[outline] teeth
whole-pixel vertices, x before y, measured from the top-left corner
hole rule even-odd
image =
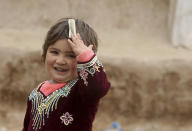
[[[56,70],[62,72],[66,71],[66,69],[63,69],[55,67]]]

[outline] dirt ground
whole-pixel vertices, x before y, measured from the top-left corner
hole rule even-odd
[[[1,18],[0,25],[0,50],[1,54],[0,58],[1,62],[0,67],[1,72],[0,75],[0,131],[16,131],[21,130],[25,111],[26,96],[34,86],[44,78],[41,74],[42,65],[38,63],[41,48],[45,35],[49,27],[58,19],[62,17],[71,16],[82,18],[94,28],[98,34],[100,43],[98,55],[103,61],[112,85],[112,88],[108,95],[102,100],[100,109],[94,122],[94,126],[93,131],[101,131],[109,127],[113,121],[117,121],[122,127],[124,131],[192,131],[191,121],[192,111],[191,84],[192,79],[191,75],[192,71],[191,65],[192,59],[190,56],[192,55],[191,47],[174,47],[170,41],[168,25],[169,1],[167,0],[109,0],[104,1],[100,0],[95,0],[85,1],[87,0],[74,1],[66,0],[62,1],[40,0],[36,1],[32,0],[8,0],[0,2],[0,14]],[[29,68],[34,70],[38,67],[38,73],[34,74],[33,72],[27,71]],[[28,84],[31,87],[25,88]]]

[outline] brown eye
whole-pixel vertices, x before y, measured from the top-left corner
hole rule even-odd
[[[58,51],[50,51],[50,53],[54,54],[58,54]]]
[[[73,58],[77,57],[73,54],[68,54],[69,57]]]

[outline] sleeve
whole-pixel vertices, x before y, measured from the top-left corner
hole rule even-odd
[[[77,68],[81,86],[81,92],[83,89],[85,97],[86,96],[90,98],[88,99],[91,100],[92,99],[97,100],[104,96],[108,91],[110,87],[110,84],[107,78],[106,73],[105,73],[102,65],[95,54],[93,53],[89,60],[81,62],[78,60]]]
[[[30,120],[30,108],[31,110],[30,104],[31,106],[29,99],[27,101],[27,107],[25,115],[23,124],[23,128],[22,131],[28,131],[28,128]]]

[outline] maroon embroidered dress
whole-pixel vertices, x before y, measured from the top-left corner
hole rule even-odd
[[[100,98],[102,98],[107,92],[110,86],[110,84],[108,81],[102,65],[98,60],[95,54],[88,62],[78,63],[77,65],[78,73],[79,77],[67,83],[62,88],[58,89],[52,93],[47,96],[43,94],[40,90],[41,86],[45,83],[41,83],[36,89],[34,89],[31,93],[28,99],[26,115],[25,115],[23,131],[92,131],[92,123],[96,114]]]

